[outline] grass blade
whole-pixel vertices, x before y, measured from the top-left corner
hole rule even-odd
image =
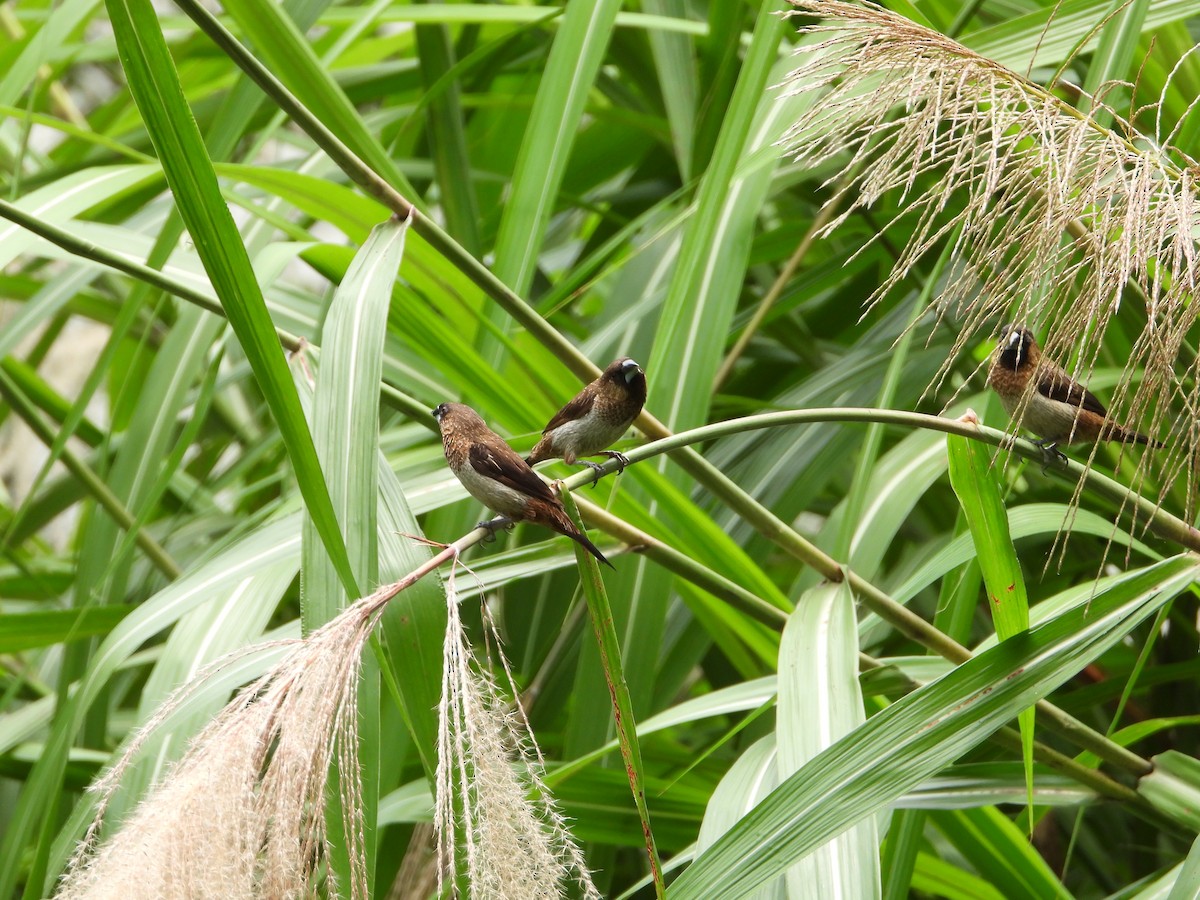
[[[180,81],[152,5],[144,0],[110,0],[107,5],[131,91],[143,116],[181,214],[280,430],[308,510],[345,588],[355,596],[359,595],[309,430],[253,269],[232,217],[220,193],[213,167],[182,91]]]

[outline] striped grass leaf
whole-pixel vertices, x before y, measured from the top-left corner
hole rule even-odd
[[[785,130],[793,110],[764,93],[773,71],[784,29],[777,4],[768,1],[760,9],[753,36],[710,163],[701,176],[694,213],[684,227],[683,240],[660,321],[647,372],[670,373],[670,377],[650,380],[648,406],[669,429],[678,430],[702,423],[712,397],[711,386],[722,356],[726,332],[740,293],[753,229],[774,168],[774,154],[754,166],[748,165],[755,152],[770,144]]]
[[[984,806],[980,808],[935,812],[930,815],[930,820],[948,842],[968,860],[972,868],[992,884],[1003,884],[1012,895],[1070,900],[1072,896],[1017,824],[994,807]]]
[[[925,561],[920,567],[893,590],[892,595],[898,602],[905,603],[919,591],[936,583],[947,574],[975,557],[975,544],[970,534],[962,534],[948,541]],[[1007,508],[1009,533],[1015,541],[1039,535],[1052,538],[1061,532],[1070,510],[1061,503],[1033,503]],[[1114,529],[1113,523],[1095,512],[1080,509],[1072,514],[1071,533],[1076,536],[1088,535],[1107,540],[1111,539],[1116,547],[1126,546],[1140,557],[1150,561],[1158,560],[1162,556],[1142,541],[1130,538],[1128,533]]]
[[[858,676],[858,640],[853,596],[847,584],[817,586],[800,597],[786,627],[780,645],[777,717],[778,781],[786,780],[831,745],[863,724],[866,718]],[[867,898],[880,896],[879,839],[874,818],[869,816],[810,853],[786,870],[789,898]]]
[[[227,4],[225,8],[276,76],[352,150],[411,201],[418,202],[419,196],[327,69],[323,66],[297,25],[280,5],[258,0],[238,0]]]
[[[37,611],[11,613],[4,616],[4,626],[0,634],[0,653],[16,653],[27,649],[68,643],[86,638],[106,635],[129,611],[128,607],[88,607],[77,609]]]
[[[905,900],[909,896],[915,867],[923,837],[926,815],[921,809],[894,809],[888,826],[886,842],[882,845],[880,866],[883,879],[881,894],[882,900]]]
[[[1066,61],[1070,55],[1089,52],[1099,43],[1100,37],[1096,29],[1108,11],[1090,0],[1070,0],[1050,9],[1039,10],[1003,20],[997,24],[963,34],[963,43],[979,53],[1001,64],[1020,71],[1037,66],[1057,65]],[[1143,30],[1154,29],[1174,22],[1191,19],[1200,13],[1200,4],[1193,0],[1165,0],[1151,4],[1141,24]]]
[[[385,328],[394,283],[403,255],[407,223],[389,220],[376,227],[356,256],[332,299],[322,334],[323,346],[312,405],[314,441],[357,584],[365,587],[379,583],[377,508],[380,491],[378,481],[379,386],[382,374]],[[379,716],[379,673],[374,660],[365,660],[359,685],[360,731],[348,739],[358,740],[359,773],[339,773],[339,777],[358,780],[365,822],[363,847],[369,888],[373,882],[375,847],[375,813],[379,792],[380,753]],[[306,519],[303,534],[302,620],[306,634],[320,627],[357,597],[347,593],[311,519]],[[342,884],[350,884],[352,867],[343,830],[342,800],[347,788],[329,794],[327,819],[333,851],[330,862]]]
[[[692,38],[688,35],[652,27],[648,32],[649,40],[681,179],[685,183],[691,180],[692,162],[691,158],[699,91]],[[684,0],[646,0],[644,7],[646,12],[666,18],[685,19],[687,10]]]
[[[241,237],[220,194],[213,168],[184,97],[179,79],[153,8],[143,0],[112,0],[107,5],[131,90],[152,138],[180,212],[241,345],[283,435],[302,495],[343,584],[349,589],[355,581],[308,428]]]
[[[999,640],[1004,641],[1030,628],[1029,601],[1021,568],[1008,527],[1008,517],[989,454],[981,444],[955,436],[947,436],[950,481],[964,512],[987,593],[989,608]],[[1030,806],[1033,802],[1033,747],[1036,712],[1031,708],[1021,712],[1019,719]]]
[[[75,216],[102,206],[128,191],[146,187],[161,177],[155,166],[143,165],[121,165],[92,168],[68,175],[21,197],[15,205],[28,214],[44,221],[65,223]],[[0,228],[0,267],[6,266],[19,256],[38,247],[40,241],[35,235],[15,224],[7,224]]]
[[[1185,860],[1174,881],[1166,900],[1197,900],[1200,896],[1200,836],[1193,843]]]
[[[1084,94],[1080,97],[1079,106],[1083,112],[1092,112],[1098,123],[1105,127],[1112,127],[1111,109],[1103,108],[1094,110],[1091,100],[1106,83],[1120,80],[1129,69],[1136,53],[1146,15],[1150,5],[1149,0],[1136,0],[1127,4],[1114,4],[1100,28],[1098,45],[1089,65],[1083,86]],[[1106,92],[1105,102],[1111,108],[1123,106],[1121,94],[1127,94],[1126,89]]]
[[[1153,758],[1154,770],[1139,780],[1138,793],[1159,811],[1192,830],[1200,828],[1200,768],[1200,760],[1176,750],[1168,750]]]
[[[850,825],[878,810],[991,734],[996,728],[1073,675],[1196,578],[1196,565],[1182,556],[1136,571],[1096,597],[1089,611],[1074,609],[1016,639],[1003,643],[961,665],[945,677],[900,700],[839,741],[788,779],[701,857],[670,887],[672,897],[742,896],[786,870],[789,865]]]
[[[68,753],[89,710],[121,665],[143,644],[201,603],[214,601],[224,592],[237,592],[244,581],[255,576],[260,568],[292,558],[298,566],[300,549],[298,517],[292,515],[244,537],[226,551],[213,556],[125,616],[97,648],[75,690],[54,721],[39,758],[28,777],[13,812],[0,849],[0,894],[10,896],[21,868],[19,860],[33,832],[37,829],[59,788]],[[46,879],[30,879],[25,893],[40,897],[50,886],[53,875],[47,872]],[[44,856],[50,849],[44,842],[38,849]]]
[[[955,900],[1007,900],[1008,895],[985,880],[960,867],[954,865],[935,855],[922,851],[917,856],[911,883],[914,890]]]
[[[618,0],[570,0],[562,17],[547,60],[513,172],[511,187],[502,212],[494,250],[495,260],[493,268],[498,278],[519,294],[526,295],[533,280],[547,224],[553,212],[571,149],[621,4]],[[496,340],[484,332],[478,346],[484,358],[495,366],[501,358]],[[503,328],[508,318],[494,305],[488,317]]]
[[[778,755],[775,735],[769,735],[758,740],[742,753],[726,773],[714,791],[706,807],[695,849],[695,855],[699,856],[715,844],[764,799],[770,795],[780,783]],[[755,900],[782,900],[788,896],[786,884],[782,878],[774,882],[758,886],[744,895]]]
[[[378,494],[376,458],[379,426],[378,387],[382,376],[383,340],[392,289],[402,258],[407,224],[388,220],[376,228],[358,253],[333,297],[325,324],[313,403],[313,430],[317,450],[357,583],[364,586],[378,582],[378,564],[376,509]],[[309,632],[335,616],[352,597],[347,595],[331,560],[325,555],[315,522],[304,529],[304,622]]]
[[[449,75],[455,64],[455,53],[449,28],[444,22],[416,27],[417,52],[425,93],[423,101],[428,103],[426,118],[435,174],[448,231],[470,254],[479,255],[482,246],[478,224],[480,216],[470,165],[460,88],[457,79],[448,79],[432,98],[431,89]]]

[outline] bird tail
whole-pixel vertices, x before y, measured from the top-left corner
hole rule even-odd
[[[575,533],[567,535],[581,545],[596,558],[600,562],[615,570],[615,567],[590,540],[586,535],[581,532],[576,531]]]
[[[539,502],[535,504],[531,502],[526,506],[525,517],[548,527],[570,538],[580,544],[600,562],[614,569],[615,567],[588,538],[574,524],[563,509],[553,507],[548,504]]]
[[[1142,444],[1154,449],[1163,449],[1167,444],[1142,434],[1114,424],[1108,426],[1103,433],[1103,438],[1129,444]]]

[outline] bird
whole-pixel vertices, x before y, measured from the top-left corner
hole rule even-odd
[[[548,459],[561,458],[569,465],[581,464],[591,467],[595,473],[592,484],[596,486],[601,469],[599,464],[577,458],[601,455],[617,460],[622,473],[629,460],[624,454],[606,449],[626,432],[642,410],[647,394],[647,382],[642,368],[632,358],[624,357],[612,362],[599,377],[587,385],[552,417],[543,430],[542,436],[525,461],[531,466]]]
[[[445,457],[452,471],[470,495],[503,517],[536,523],[566,536],[580,544],[600,562],[615,568],[592,542],[576,527],[567,514],[561,501],[546,483],[533,470],[500,436],[493,432],[473,409],[462,403],[442,403],[431,412],[440,427]],[[504,522],[498,519],[479,523],[481,527],[493,529]]]
[[[1032,332],[1022,324],[1003,325],[987,379],[1011,417],[1020,413],[1020,425],[1040,437],[1035,442],[1051,459],[1051,454],[1064,457],[1056,445],[1105,440],[1162,448],[1164,444],[1128,428],[1110,417],[1106,408],[1096,397],[1059,366],[1043,356]],[[1031,379],[1034,387],[1028,390]]]

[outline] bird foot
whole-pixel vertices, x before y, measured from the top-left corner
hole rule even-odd
[[[488,535],[483,538],[482,543],[490,543],[496,540],[496,531],[499,527],[507,530],[511,530],[515,523],[512,519],[506,516],[499,516],[490,520],[479,521],[475,527],[487,529]]]
[[[1057,448],[1057,441],[1046,439],[1039,439],[1031,442],[1042,451],[1043,460],[1042,473],[1045,474],[1051,464],[1056,463],[1065,462],[1069,459],[1062,451]]]
[[[618,474],[622,473],[627,465],[631,462],[626,455],[620,452],[608,450],[609,451],[601,451],[601,455],[603,455],[618,462]]]
[[[598,484],[599,477],[602,473],[602,465],[593,462],[582,460],[578,460],[576,464],[586,466],[593,470],[593,477],[591,487],[594,489]]]

